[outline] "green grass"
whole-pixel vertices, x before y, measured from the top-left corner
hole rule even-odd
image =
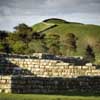
[[[97,97],[93,96],[85,96],[87,97],[83,96],[69,96],[55,95],[47,95],[33,94],[0,94],[0,100],[100,100],[100,96]]]
[[[96,48],[95,47],[95,46],[98,40],[99,42],[100,40],[100,26],[98,25],[92,25],[79,23],[73,22],[67,22],[61,19],[56,19],[50,18],[52,19],[48,19],[44,22],[40,22],[42,23],[37,24],[34,26],[31,27],[37,31],[39,31],[44,30],[46,31],[43,31],[43,33],[44,33],[48,36],[50,34],[57,34],[61,36],[65,35],[65,33],[74,33],[78,38],[77,47],[78,45],[77,50],[77,52],[73,55],[78,56],[83,56],[84,52],[85,49],[88,44],[91,44],[89,45],[93,46],[95,54],[97,55],[95,56],[99,56],[95,58],[97,58],[97,61],[99,57],[100,60],[100,50]],[[47,28],[51,26],[52,24],[53,26],[53,24],[58,26],[54,27],[48,29]],[[46,24],[47,22],[47,26]],[[46,29],[48,30],[46,30],[44,29]],[[49,25],[50,23],[50,26]]]
[[[90,42],[92,45],[92,42],[97,42],[95,41],[100,40],[100,26],[87,25],[75,24],[62,24],[54,28],[48,29],[50,30],[45,31],[45,34],[48,34],[46,35],[51,34],[55,34],[55,33],[60,35],[60,36],[65,34],[66,33],[74,33],[78,38],[78,40],[79,44],[78,44],[81,49],[81,46],[83,50],[84,45],[88,43],[86,42]]]
[[[56,24],[42,22],[43,23],[38,23],[32,26],[32,29],[37,32],[39,32],[51,27]]]

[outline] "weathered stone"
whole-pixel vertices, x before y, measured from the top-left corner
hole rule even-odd
[[[50,56],[51,58],[48,57],[48,59],[43,59],[39,57],[38,59],[29,57],[30,56],[24,55],[26,56],[18,55],[9,55],[9,60],[7,57],[7,59],[3,55],[3,61],[1,57],[0,58],[0,67],[5,67],[6,69],[4,70],[0,69],[0,73],[3,74],[3,73],[6,74],[10,73],[9,75],[15,74],[13,73],[16,68],[20,68],[22,72],[22,74],[20,72],[19,76],[13,76],[15,77],[9,76],[0,76],[0,90],[1,92],[4,91],[7,93],[9,93],[11,89],[9,88],[13,88],[16,92],[14,93],[18,93],[33,92],[31,91],[35,92],[42,91],[46,88],[49,88],[45,91],[51,91],[50,88],[50,86],[53,86],[54,89],[57,89],[55,88],[59,82],[59,80],[62,80],[60,84],[64,82],[64,87],[64,89],[66,85],[65,83],[68,82],[69,82],[68,80],[65,82],[63,79],[68,78],[75,78],[79,77],[83,76],[87,76],[91,77],[95,76],[100,76],[100,71],[96,66],[91,63],[87,63],[86,65],[75,65],[71,63],[76,59],[81,60],[82,60],[81,58],[77,57],[74,59],[72,57],[66,58],[60,57],[59,59],[59,56],[52,57]],[[93,80],[94,83],[93,83],[90,84],[95,84],[95,85],[100,83],[100,79],[97,79],[95,83],[95,79],[93,78],[94,79],[90,78],[92,79],[91,82]],[[62,79],[57,80],[58,82],[54,82],[53,80],[54,79],[47,80],[52,77],[53,78],[57,77],[57,78],[61,77]],[[33,76],[20,76],[21,75],[26,75],[27,72],[27,75],[33,74],[31,75]],[[74,80],[72,83],[73,83],[73,87],[75,85],[74,82],[76,82],[75,79]],[[45,88],[43,88],[43,83],[45,86]],[[86,78],[86,82],[88,79],[89,78]],[[80,81],[85,81],[83,80],[77,80]],[[37,77],[38,78],[36,80],[35,77]],[[4,60],[4,58],[6,59],[7,61]],[[70,62],[66,62],[66,60],[68,61]],[[34,90],[36,87],[36,91]],[[44,78],[45,79],[42,79],[40,78]],[[39,79],[38,79],[39,76],[40,79]],[[56,85],[54,84],[55,83],[56,83]],[[63,83],[62,86],[63,88]],[[28,89],[23,89],[26,88]],[[78,61],[77,63],[79,63]],[[24,72],[25,70],[26,72]],[[52,85],[50,85],[51,83]],[[40,90],[37,90],[38,89]]]
[[[89,67],[87,66],[82,66],[83,71],[85,69],[89,69]]]
[[[0,89],[0,93],[2,93],[2,89]]]
[[[6,89],[5,88],[4,93],[11,93],[11,89]]]
[[[91,63],[86,63],[86,66],[93,66],[93,64]]]

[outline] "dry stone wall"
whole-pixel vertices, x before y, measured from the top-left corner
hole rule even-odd
[[[95,76],[100,75],[100,70],[95,68],[97,67],[92,65],[93,64],[89,64],[82,66],[76,66],[72,65],[69,63],[62,62],[57,60],[53,60],[39,59],[11,59],[13,58],[9,59],[10,62],[17,65],[18,66],[23,69],[26,69],[30,71],[33,75],[41,77],[71,77],[86,76]]]
[[[44,56],[40,54],[35,54],[35,56],[21,55],[14,55],[0,54],[0,93],[4,92],[5,93],[50,93],[59,94],[57,93],[63,94],[67,92],[91,92],[100,93],[100,70],[97,66],[90,63],[77,65],[72,62],[80,61],[78,62],[82,61],[82,58],[81,58],[77,60],[76,58],[74,59],[70,58],[56,57],[52,55],[46,55]]]
[[[64,94],[71,91],[74,92],[91,92],[100,93],[100,77],[85,77],[81,78],[83,77],[79,78],[51,78],[35,77],[25,76],[20,77],[16,76],[18,77],[12,77],[12,92],[15,93],[47,93],[48,95],[48,93],[52,94],[50,93],[57,94],[55,93],[60,94]]]
[[[0,93],[11,93],[12,92],[11,89],[11,76],[0,76]]]
[[[70,94],[70,92],[77,93],[81,92],[92,93],[90,94],[94,93],[98,93],[99,95],[100,91],[100,77],[97,76],[93,77],[86,77],[70,78],[48,78],[28,76],[20,76],[16,75],[18,76],[0,76],[1,80],[0,78],[0,92],[9,93],[37,93],[54,94],[65,94],[69,92]]]
[[[28,57],[30,58],[21,57],[11,56],[9,57],[4,57],[4,58],[0,64],[0,66],[2,65],[5,69],[3,70],[7,73],[14,74],[22,74],[22,73],[26,75],[31,75],[29,74],[39,77],[61,77],[68,78],[66,77],[71,78],[81,76],[99,76],[100,74],[100,69],[97,69],[95,65],[93,65],[90,63],[83,65],[75,65],[71,63],[66,62],[59,60],[46,59],[38,58],[40,59],[32,58]],[[2,73],[4,73],[3,71]]]

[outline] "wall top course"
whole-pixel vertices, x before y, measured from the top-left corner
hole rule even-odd
[[[84,61],[83,61],[83,57],[64,57],[64,56],[56,56],[56,55],[48,54],[48,53],[33,53],[33,55],[4,54],[4,53],[0,54],[0,59],[4,58],[9,59],[9,60],[14,58],[16,60],[18,59],[18,60],[21,60],[21,59],[28,59],[29,60],[29,59],[43,59],[44,60],[46,59],[47,60],[47,59],[50,60],[50,59],[56,61],[57,60],[58,61],[59,60],[59,61],[65,61],[65,62],[69,62],[69,63],[75,63],[75,62],[78,62],[78,63],[84,63]],[[15,58],[16,58],[16,59]]]
[[[75,59],[74,59],[71,57],[66,58],[64,57],[57,56],[57,57],[52,55],[49,57],[52,57],[52,60],[51,58],[45,59],[46,58],[41,58],[41,57],[37,59],[38,58],[32,58],[32,59],[26,55],[24,55],[23,56],[27,56],[27,58],[20,58],[20,56],[22,56],[22,55],[11,55],[9,53],[9,58],[8,55],[4,55],[5,58],[0,58],[0,66],[2,66],[0,72],[1,75],[5,73],[6,73],[6,75],[20,74],[24,74],[24,75],[26,74],[38,76],[45,76],[46,78],[46,75],[44,75],[44,72],[46,72],[48,77],[49,75],[50,77],[54,75],[54,73],[56,73],[55,76],[62,77],[69,77],[69,76],[71,77],[76,75],[77,72],[79,76],[86,75],[88,74],[85,72],[89,72],[91,74],[89,75],[100,75],[100,70],[98,69],[91,63],[89,63],[82,65],[77,65],[73,64],[70,60],[72,60],[72,61],[76,59],[80,60],[79,59],[81,58],[75,57]],[[92,70],[96,70],[97,69],[97,71],[94,71],[94,74]],[[1,57],[4,54],[0,54]],[[3,59],[6,62],[2,62]],[[50,56],[46,54],[45,56]],[[51,73],[52,75],[50,76],[49,74]],[[68,60],[70,62],[67,62]],[[15,58],[12,57],[14,56]],[[7,56],[8,58],[6,59]],[[41,56],[40,54],[39,56]],[[59,76],[58,74],[59,72]],[[62,60],[63,59],[65,60]],[[67,58],[67,61],[66,60]],[[16,69],[17,68],[19,69]],[[63,73],[64,72],[66,73]]]
[[[12,75],[6,75],[8,76],[4,75],[0,75],[0,80],[5,79],[11,79]]]

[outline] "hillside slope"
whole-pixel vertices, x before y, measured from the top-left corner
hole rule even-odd
[[[48,36],[50,34],[57,34],[61,37],[62,36],[66,34],[64,33],[74,33],[78,39],[77,43],[78,49],[77,49],[78,51],[79,52],[75,53],[75,55],[83,55],[84,51],[84,50],[88,44],[92,46],[93,48],[94,46],[94,50],[97,56],[100,56],[100,52],[99,49],[95,48],[97,42],[100,42],[100,26],[98,25],[93,25],[85,24],[74,22],[68,22],[64,20],[60,19],[53,18],[45,20],[42,22],[32,26],[33,29],[38,32],[42,30],[42,32],[46,34]],[[56,27],[51,27],[52,25],[56,25]],[[52,28],[49,28],[50,27]]]

